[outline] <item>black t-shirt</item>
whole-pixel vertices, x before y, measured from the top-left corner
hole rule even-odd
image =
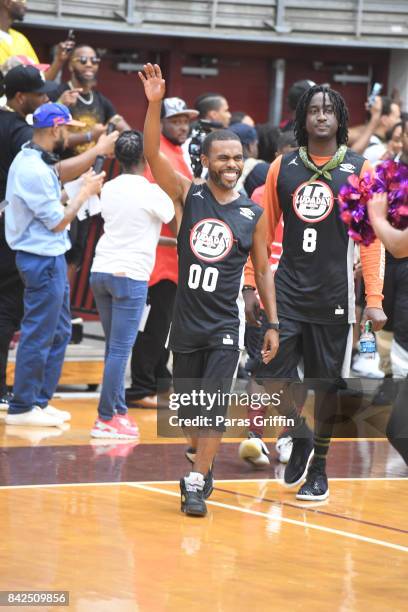
[[[91,130],[94,125],[98,123],[105,125],[109,120],[117,114],[116,110],[110,100],[97,90],[94,90],[90,93],[81,95],[89,104],[85,103],[79,98],[74,106],[70,106],[70,111],[74,119],[85,123],[86,127],[82,128],[70,128],[74,131],[86,132]],[[58,100],[62,94],[71,88],[68,83],[62,83],[50,97],[54,101]],[[69,152],[69,156],[82,153],[92,146],[92,143],[86,143],[77,146],[74,150]]]
[[[33,133],[33,128],[26,123],[25,119],[15,112],[0,109],[0,203],[4,200],[6,192],[7,177],[9,169],[14,159],[21,149],[22,145],[31,140]],[[15,270],[15,257],[14,253],[8,246],[5,237],[4,214],[0,214],[0,276],[10,273]]]
[[[173,351],[185,353],[216,348],[237,350],[243,346],[243,334],[245,326],[243,301],[241,291],[243,280],[243,268],[247,261],[252,244],[254,230],[263,209],[243,195],[229,203],[222,205],[214,197],[207,184],[193,184],[186,198],[181,225],[178,235],[178,264],[179,276],[169,344]]]
[[[343,163],[331,171],[331,181],[322,176],[312,181],[313,171],[305,167],[299,157],[299,151],[290,152],[282,157],[277,183],[277,190],[284,221],[283,246],[282,254],[275,276],[276,291],[279,315],[296,320],[321,324],[353,323],[355,315],[355,305],[353,267],[353,255],[354,243],[348,235],[346,226],[341,218],[338,203],[338,194],[341,187],[346,184],[350,175],[359,176],[365,159],[348,148]]]

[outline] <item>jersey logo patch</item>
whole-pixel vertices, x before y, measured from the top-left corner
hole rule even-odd
[[[204,200],[204,196],[202,194],[202,190],[194,193],[193,192],[193,197],[199,197]]]
[[[226,345],[233,345],[234,343],[234,342],[230,335],[228,333],[223,339],[223,344]]]
[[[347,173],[354,173],[356,169],[354,165],[349,163],[341,163],[339,167],[340,170]]]
[[[292,161],[288,163],[288,166],[293,165],[298,166],[297,161],[298,157],[295,157]]]
[[[332,191],[327,184],[317,180],[310,183],[302,183],[297,189],[293,196],[293,207],[296,214],[300,219],[308,223],[316,223],[320,222],[328,217],[332,210],[334,205],[334,196]]]
[[[209,218],[202,220],[195,224],[191,231],[190,238],[190,247],[197,258],[206,262],[215,262],[223,259],[230,253],[233,243],[233,235],[231,229],[225,222],[218,219]]]
[[[250,220],[252,220],[255,216],[255,212],[248,208],[244,208],[240,207],[240,214],[246,218]]]

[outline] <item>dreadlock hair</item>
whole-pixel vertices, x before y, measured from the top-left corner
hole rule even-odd
[[[128,169],[132,166],[138,165],[143,160],[143,135],[141,132],[134,130],[125,130],[119,136],[115,144],[115,156],[121,165],[123,169]]]
[[[203,142],[202,147],[202,154],[208,157],[211,147],[212,143],[216,141],[237,141],[241,144],[239,136],[232,131],[227,129],[217,129],[206,136]]]
[[[315,85],[306,91],[300,99],[296,108],[295,124],[294,129],[295,135],[298,142],[299,146],[307,146],[308,140],[308,135],[306,129],[306,122],[308,109],[313,96],[318,93],[323,93],[325,104],[327,96],[333,106],[338,123],[337,138],[338,146],[348,143],[348,127],[347,127],[349,116],[346,104],[340,93],[324,85]]]

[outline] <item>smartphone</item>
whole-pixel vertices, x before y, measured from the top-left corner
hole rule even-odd
[[[75,34],[74,29],[69,29],[65,42],[65,49],[67,53],[71,53],[75,45]]]
[[[368,105],[369,109],[374,103],[377,96],[381,93],[383,87],[383,83],[375,82],[373,85],[372,89],[367,101]]]

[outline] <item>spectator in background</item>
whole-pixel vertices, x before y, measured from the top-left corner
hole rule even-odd
[[[24,144],[33,138],[33,129],[24,118],[48,100],[48,93],[55,86],[50,82],[45,83],[38,70],[31,66],[17,66],[9,71],[4,80],[4,89],[7,101],[6,107],[0,109],[0,203],[5,199],[7,178],[10,166]],[[4,216],[0,215],[0,409],[7,410],[10,397],[7,393],[6,380],[6,371],[9,346],[14,333],[19,328],[23,312],[23,285],[15,263],[15,253],[9,247],[5,239]],[[108,136],[102,136],[98,144],[85,153],[72,159],[61,161],[58,165],[58,172],[62,182],[72,180],[88,169],[94,162],[97,155],[109,154],[113,149],[113,144],[117,136],[116,132]]]
[[[25,0],[0,0],[0,66],[9,58],[16,55],[25,56],[33,61],[35,64],[39,64],[39,60],[33,48],[25,35],[11,28],[14,21],[23,22],[27,9]],[[73,46],[73,42],[68,40],[58,44],[55,56],[51,66],[48,65],[45,71],[45,76],[47,80],[54,80],[64,65],[68,58]]]
[[[251,116],[246,113],[242,111],[235,111],[231,113],[230,125],[233,125],[235,123],[243,123],[252,127],[255,127],[255,123]]]
[[[396,103],[392,102],[391,98],[385,96],[381,96],[381,111],[378,118],[376,127],[373,134],[369,138],[368,143],[363,153],[364,157],[370,161],[374,165],[380,161],[387,152],[386,141],[386,134],[394,125],[400,121],[400,108]]]
[[[158,404],[157,394],[159,381],[167,380],[170,387],[171,376],[167,369],[169,353],[165,346],[170,326],[178,279],[176,248],[158,245],[156,257],[156,263],[150,279],[148,295],[150,311],[144,331],[138,335],[132,352],[131,369],[132,385],[126,391],[126,403],[132,403],[145,408],[156,408]],[[198,117],[198,111],[188,108],[184,100],[175,97],[164,99],[161,112],[161,128],[160,151],[168,160],[176,171],[191,179],[192,174],[184,159],[182,146],[187,140],[191,122]],[[173,240],[176,247],[176,228],[167,224],[162,227],[161,240]],[[149,169],[145,175],[150,181],[155,182]]]
[[[137,426],[127,415],[124,384],[126,364],[137,336],[141,318],[146,302],[148,283],[154,264],[156,250],[162,223],[169,223],[174,217],[173,201],[155,184],[151,184],[143,175],[145,164],[143,153],[143,137],[140,132],[124,130],[116,143],[115,155],[121,166],[122,174],[105,184],[101,196],[102,216],[104,220],[104,233],[97,245],[91,272],[91,285],[105,334],[106,347],[104,373],[96,423],[90,433],[93,438],[136,438],[138,434]]]
[[[11,165],[7,181],[6,238],[9,245],[16,253],[16,264],[24,283],[24,315],[15,366],[14,395],[10,402],[5,424],[27,426],[58,426],[70,418],[70,414],[49,405],[59,381],[66,349],[71,333],[69,294],[65,256],[69,243],[66,227],[76,215],[79,209],[90,196],[99,192],[102,185],[104,174],[96,175],[91,171],[85,175],[79,193],[63,207],[60,182],[55,167],[56,155],[66,144],[67,130],[66,126],[75,124],[66,106],[55,104],[43,104],[33,114],[34,135],[31,142],[24,146]]]
[[[230,126],[230,130],[239,137],[242,144],[244,157],[244,167],[240,178],[237,183],[236,188],[240,191],[244,190],[247,196],[251,197],[254,190],[265,183],[267,174],[269,169],[269,164],[258,158],[258,138],[255,128],[243,123],[236,123]]]
[[[68,68],[72,77],[68,83],[62,83],[55,91],[51,99],[60,99],[71,92],[74,97],[72,103],[67,103],[74,118],[83,124],[83,128],[77,128],[77,133],[70,137],[70,145],[64,155],[66,157],[71,157],[87,150],[93,146],[101,134],[105,133],[108,122],[113,123],[118,132],[129,129],[129,125],[117,112],[111,101],[96,89],[99,66],[101,61],[94,49],[86,45],[81,45],[74,48],[71,55]],[[73,285],[76,275],[82,264],[90,225],[90,219],[79,220],[75,219],[70,229],[70,235],[72,247],[67,254],[68,268],[68,274],[71,286]]]
[[[105,132],[107,124],[111,121],[119,132],[129,129],[129,125],[118,113],[110,100],[96,89],[97,83],[97,76],[101,60],[93,48],[86,45],[81,45],[73,48],[68,66],[71,78],[67,83],[62,83],[55,91],[52,99],[57,101],[64,92],[71,90],[77,92],[75,103],[68,105],[73,117],[84,124],[84,128],[78,128],[81,137],[76,145],[70,147],[69,155],[81,153],[91,147],[101,134]],[[83,140],[84,134],[87,138],[84,144]]]
[[[386,134],[386,152],[383,157],[383,159],[387,159],[398,160],[402,151],[403,146],[402,142],[403,128],[403,122],[397,122]]]
[[[225,128],[229,126],[231,118],[231,114],[228,102],[224,96],[218,93],[205,93],[198,97],[193,105],[199,114],[199,119],[207,120],[215,123],[219,123],[220,128]]]

